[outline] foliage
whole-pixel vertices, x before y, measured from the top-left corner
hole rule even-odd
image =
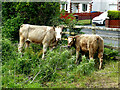
[[[21,58],[21,54],[17,54],[17,46],[14,46],[11,42],[11,41],[7,39],[3,39],[3,53],[2,58],[3,62],[3,70],[2,68],[3,77],[1,78],[5,79],[3,81],[3,87],[25,87],[21,85],[23,85],[27,79],[28,78],[24,78],[28,76],[31,77],[35,77],[36,74],[40,71],[40,72],[36,78],[35,81],[38,80],[37,82],[41,83],[49,81],[56,81],[58,77],[59,78],[62,77],[58,72],[62,70],[65,70],[67,72],[73,71],[76,67],[75,63],[74,65],[75,60],[75,56],[71,56],[70,52],[67,49],[62,52],[59,52],[59,48],[51,52],[52,51],[49,51],[47,52],[45,60],[42,60],[41,58],[41,54],[39,57],[39,52],[33,49],[34,45],[28,49],[26,49],[22,57]],[[13,76],[16,79],[14,80],[13,81]],[[28,83],[29,83],[33,80],[31,79]],[[13,83],[16,82],[16,84]],[[9,77],[11,78],[6,78]],[[23,83],[20,83],[21,82]]]
[[[94,59],[87,60],[85,56],[82,57],[82,62],[79,63],[81,64],[77,66],[77,68],[76,72],[82,75],[86,75],[87,73],[87,75],[93,72],[95,68],[94,66],[95,64]]]
[[[107,60],[115,60],[115,57],[113,56],[118,56],[118,51],[117,50],[113,50],[106,48],[104,48],[104,56],[106,59]]]
[[[15,17],[10,18],[12,19],[8,19],[3,23],[2,32],[2,37],[5,37],[11,39],[13,41],[14,40],[18,40],[19,36],[19,29],[20,27],[23,23],[23,19],[19,16]]]
[[[110,20],[120,20],[120,11],[108,11],[108,16]]]
[[[72,31],[74,26],[77,22],[76,19],[73,15],[73,13],[70,14],[66,16],[68,17],[62,18],[62,20],[66,26],[68,26],[69,30],[70,28],[70,33]],[[65,16],[66,14],[64,10],[61,11],[61,16]]]
[[[12,59],[15,60],[17,59],[17,55],[16,51],[17,47],[16,49],[15,45],[13,45],[11,41],[9,39],[3,38],[2,39],[2,59],[3,63],[8,61]]]
[[[21,54],[17,54],[17,45],[12,44],[12,43],[10,40],[3,38],[2,43],[3,41],[3,50],[2,61],[3,65],[2,70],[2,74],[3,84],[2,82],[3,87],[9,87],[7,88],[16,87],[31,87],[28,85],[33,85],[33,87],[35,87],[34,85],[37,85],[37,87],[47,87],[42,83],[49,82],[57,82],[55,83],[66,81],[70,83],[78,81],[76,76],[81,77],[88,76],[86,75],[91,75],[92,72],[96,70],[94,65],[97,64],[93,61],[95,60],[89,60],[85,58],[87,57],[83,57],[83,60],[79,63],[81,64],[77,65],[74,63],[76,59],[74,54],[73,56],[70,51],[73,49],[70,50],[64,49],[64,51],[60,51],[60,48],[58,47],[54,50],[52,52],[50,51],[47,52],[44,60],[41,59],[42,55],[41,50],[42,49],[41,46],[32,44],[29,49],[25,49],[25,51],[22,57],[21,58]],[[115,52],[114,51],[105,49],[105,53],[109,53],[109,55],[117,55],[113,53]],[[35,80],[31,83],[33,79],[36,76]],[[38,71],[40,73],[37,75]],[[39,86],[38,84],[39,82]],[[36,47],[38,48],[35,48]],[[32,79],[29,79],[30,78]]]
[[[2,5],[2,10],[3,22],[12,17],[16,17],[18,16],[18,12],[21,18],[25,18],[24,22],[22,23],[27,23],[37,25],[35,24],[40,25],[50,25],[50,22],[49,22],[53,17],[58,16],[59,16],[59,5],[60,7],[59,3],[55,2],[3,2]],[[49,6],[49,10],[48,8]]]

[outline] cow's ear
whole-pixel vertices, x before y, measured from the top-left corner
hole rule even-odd
[[[64,27],[63,25],[60,26],[62,30]]]
[[[76,39],[76,36],[73,36],[73,41],[77,40]]]
[[[55,32],[55,27],[53,25],[53,29]]]
[[[23,27],[25,25],[23,24],[19,27]]]
[[[77,39],[74,38],[73,40],[75,41]]]

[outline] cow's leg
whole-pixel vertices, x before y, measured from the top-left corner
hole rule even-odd
[[[25,45],[26,43],[25,48],[28,48],[30,43],[30,41],[26,41],[25,43]]]
[[[93,59],[94,57],[94,52],[93,48],[89,48],[89,59]]]
[[[98,57],[100,61],[99,69],[101,69],[103,60],[103,52],[99,52],[98,55]]]
[[[49,47],[49,50],[52,51],[54,51],[52,50],[56,47],[54,45],[53,47]]]
[[[45,57],[45,54],[47,50],[48,45],[47,44],[43,44],[43,52],[42,59],[46,58]]]
[[[18,48],[18,52],[20,52],[21,53],[24,42],[24,37],[21,36],[20,39]]]
[[[81,56],[82,60],[84,59],[82,58],[84,56],[85,58],[85,52],[82,52],[82,57]]]
[[[77,61],[79,57],[79,50],[76,49],[76,62],[75,62],[77,65]]]
[[[55,43],[50,43],[49,48],[50,52],[51,51],[56,48],[55,47],[57,44],[57,42],[53,42]]]

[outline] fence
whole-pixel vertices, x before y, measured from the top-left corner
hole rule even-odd
[[[96,34],[96,30],[100,30],[113,31],[120,32],[120,29],[118,28],[113,28],[99,27],[95,27],[95,25],[92,25],[92,27],[90,26],[74,26],[73,28],[86,29],[92,29],[92,34]],[[119,46],[117,47],[106,45],[103,46],[107,48],[119,50],[120,49]],[[70,34],[75,35],[79,33],[71,32],[62,32],[65,34]],[[65,40],[66,40],[68,39],[62,38]],[[118,38],[117,40],[119,40],[119,35]],[[64,27],[66,27],[65,25]],[[108,39],[109,39],[109,38],[108,37]]]

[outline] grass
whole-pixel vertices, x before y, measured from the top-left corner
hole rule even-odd
[[[90,25],[90,21],[92,20],[88,19],[86,20],[78,20],[77,25]]]
[[[24,53],[23,57],[19,57],[19,54],[17,54],[17,46],[14,45],[10,40],[4,39],[3,38],[2,60],[3,58],[2,71],[2,84],[4,88],[8,87],[9,88],[115,88],[113,87],[117,88],[118,86],[118,61],[115,61],[114,59],[114,55],[118,54],[116,53],[118,52],[108,49],[105,48],[105,52],[104,53],[108,55],[104,57],[103,66],[102,70],[98,70],[98,69],[94,67],[97,65],[97,62],[99,66],[99,62],[96,58],[95,66],[94,66],[94,63],[89,63],[88,59],[83,59],[79,65],[76,65],[75,62],[75,54],[72,53],[71,50],[65,49],[60,49],[59,44],[58,47],[51,52],[49,51],[45,54],[47,54],[45,60],[42,60],[41,58],[42,52],[39,56],[38,54],[42,49],[41,45],[31,44],[31,47],[25,52]],[[68,43],[62,41],[61,45],[63,46],[64,44],[64,46]],[[33,81],[33,79],[36,75],[38,76]],[[40,73],[38,75],[36,74],[40,71]],[[73,47],[72,50],[73,52]]]
[[[1,60],[2,48],[2,37],[1,30],[0,31],[0,88],[1,90],[2,82],[1,84],[2,80],[2,73],[1,75],[2,71],[2,64]],[[1,29],[1,26],[0,28]]]
[[[105,68],[101,70],[96,71],[90,75],[88,76],[82,76],[82,77],[78,75],[72,74],[71,77],[73,76],[73,79],[69,80],[54,82],[46,82],[46,86],[56,88],[118,88],[118,61],[113,61],[109,62],[105,64]],[[60,73],[63,75],[66,73],[63,71]],[[65,76],[64,78],[66,78]]]

